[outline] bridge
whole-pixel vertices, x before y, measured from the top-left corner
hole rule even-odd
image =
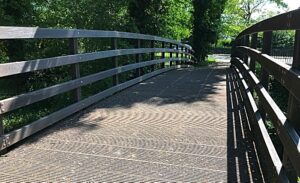
[[[300,25],[297,19],[300,15],[300,10],[295,10],[263,21],[241,32],[233,45],[231,63],[219,62],[209,66],[199,67],[193,55],[194,51],[191,46],[172,40],[155,36],[124,32],[70,29],[54,29],[27,27],[0,27],[0,40],[66,40],[70,52],[66,55],[0,64],[0,78],[5,79],[15,76],[20,76],[39,71],[60,68],[69,69],[71,77],[60,83],[6,98],[1,100],[0,127],[0,180],[4,182],[66,182],[99,181],[114,182],[118,181],[135,182],[173,181],[196,182],[296,182],[300,174],[299,112],[300,88],[300,74],[299,70],[300,60]],[[4,119],[14,111],[67,92],[72,92],[73,102],[66,106],[29,123],[10,130]],[[296,30],[293,63],[289,66],[270,56],[272,41],[272,32],[281,30]],[[274,78],[289,91],[288,113],[284,113],[268,92],[270,78]],[[112,42],[108,50],[98,50],[86,53],[80,47],[80,41],[82,39],[108,39]],[[101,62],[111,62],[114,66],[88,75],[82,75],[82,65],[94,61]],[[108,78],[112,85],[88,96],[83,95],[83,88]],[[273,138],[267,129],[269,124],[275,128],[276,134]],[[258,48],[258,38],[262,35],[262,49]],[[134,57],[133,62],[122,62],[122,59],[128,59]],[[121,48],[124,41],[132,47]]]

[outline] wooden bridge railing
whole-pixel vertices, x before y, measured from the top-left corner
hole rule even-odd
[[[86,30],[68,29],[49,29],[30,27],[0,27],[0,40],[17,39],[69,39],[70,55],[16,62],[0,64],[0,78],[16,75],[68,65],[72,65],[73,80],[65,82],[34,91],[5,99],[0,101],[0,151],[33,134],[79,111],[96,102],[117,92],[140,82],[144,80],[175,68],[171,63],[184,63],[193,61],[192,48],[188,45],[176,41],[155,36],[132,33],[111,31]],[[1,121],[1,116],[6,113],[52,97],[68,91],[74,91],[77,102],[18,129],[5,134],[4,131],[3,121]],[[111,50],[93,52],[89,53],[78,53],[78,38],[110,38],[112,41]],[[115,66],[114,68],[86,76],[80,77],[80,68],[79,63],[87,62],[105,58],[112,58]],[[104,79],[109,77],[113,77],[114,86],[97,94],[81,100],[81,87]],[[126,49],[118,49],[118,39],[136,40],[136,48]],[[136,55],[136,63],[119,66],[117,56]],[[132,70],[136,70],[136,78],[130,80],[126,82],[120,83],[117,75]],[[151,48],[141,48],[141,41],[146,41],[150,42]],[[141,54],[150,54],[150,60],[144,61],[141,60]],[[141,71],[145,67],[151,67],[151,72],[143,75]],[[161,53],[161,58],[155,59],[155,53]],[[170,62],[171,67],[167,68],[163,63]],[[160,65],[160,69],[154,71],[154,65]],[[161,43],[162,47],[155,47],[156,43]],[[166,58],[164,53],[170,53],[170,57]]]
[[[280,182],[296,182],[300,174],[300,140],[299,136],[300,128],[300,24],[299,20],[300,14],[300,10],[298,9],[263,21],[243,31],[236,39],[232,54],[232,67],[235,71],[240,84],[246,105],[248,116],[251,121],[253,134],[258,145],[258,152],[261,159],[264,174],[268,177],[272,177]],[[291,30],[295,31],[294,55],[292,66],[287,65],[271,57],[272,39],[272,32],[282,30]],[[279,82],[287,89],[289,93],[288,110],[287,115],[283,112],[269,94],[269,83],[270,75]],[[266,120],[270,120],[276,129],[277,134],[283,146],[283,155],[277,152],[267,130],[266,125]],[[262,33],[263,35],[262,51],[258,51],[257,46],[257,37]],[[255,74],[258,70],[255,63],[261,64],[260,78],[258,79]]]

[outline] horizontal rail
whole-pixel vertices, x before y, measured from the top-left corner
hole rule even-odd
[[[274,31],[277,30],[300,30],[300,24],[299,20],[300,14],[300,9],[299,9],[285,13],[279,15],[265,20],[258,23],[248,28],[241,32],[237,38],[239,38],[243,36],[252,34],[260,32]]]
[[[17,62],[10,63],[0,64],[0,77],[8,76],[40,70],[52,68],[60,66],[68,65],[78,63],[100,59],[109,58],[119,56],[148,53],[159,52],[165,52],[184,53],[190,55],[190,53],[187,53],[181,50],[172,49],[166,48],[141,48],[137,49],[125,49],[113,50],[103,51],[88,53],[56,57],[41,59]]]
[[[283,168],[283,165],[278,155],[270,137],[267,130],[265,125],[259,112],[259,110],[256,104],[253,96],[251,93],[250,89],[241,72],[237,67],[233,67],[234,71],[238,78],[240,83],[241,83],[243,96],[246,105],[247,105],[246,109],[249,116],[253,119],[254,119],[254,124],[252,123],[257,128],[255,132],[257,132],[260,138],[259,139],[259,143],[263,144],[266,150],[265,149],[266,154],[271,162],[271,166],[272,165],[275,172],[276,176],[280,181],[281,182],[289,182],[289,181]],[[264,167],[267,168],[273,168],[271,167]],[[270,162],[267,162],[269,166]]]
[[[191,49],[191,46],[173,40],[160,37],[156,36],[142,34],[114,31],[89,30],[77,29],[52,29],[48,28],[30,27],[18,27],[4,26],[0,26],[0,39],[39,39],[43,38],[47,39],[54,38],[115,38],[132,39],[149,40],[165,42],[179,45],[189,49]]]
[[[273,75],[275,79],[281,83],[286,89],[290,91],[293,96],[300,100],[300,71],[294,69],[290,66],[277,60],[266,54],[264,54],[257,50],[248,47],[242,46],[236,48],[241,52],[245,54],[246,54],[261,64],[264,69],[268,71],[271,75]]]
[[[180,58],[164,58],[166,59],[161,59],[142,62],[123,66],[107,70],[94,74],[83,77],[73,80],[55,85],[45,88],[28,93],[16,96],[2,100],[0,100],[1,109],[3,114],[11,111],[37,102],[51,97],[71,90],[80,87],[90,84],[95,82],[112,76],[118,74],[131,70],[148,66],[165,62],[173,61],[175,62],[182,61],[186,62],[190,59]]]
[[[300,172],[300,138],[298,134],[294,128],[289,124],[288,120],[284,114],[272,98],[267,91],[262,85],[255,75],[243,61],[237,58],[233,58],[233,64],[240,70],[243,75],[255,90],[264,108],[267,112],[274,123],[273,123],[277,129],[279,138],[284,145],[290,158],[293,157],[293,162],[292,160],[293,165],[297,172]]]
[[[67,107],[53,113],[34,122],[19,129],[13,131],[0,137],[0,151],[20,141],[53,124],[69,116],[74,113],[84,109],[89,106],[99,101],[112,95],[117,92],[125,89],[147,79],[160,74],[174,69],[174,67],[170,68],[166,68],[155,71],[144,75],[126,82],[112,87],[95,95],[89,97]]]

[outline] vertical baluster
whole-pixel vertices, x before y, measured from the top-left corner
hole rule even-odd
[[[289,96],[288,107],[288,112],[287,117],[289,120],[289,121],[299,134],[300,134],[300,101],[298,101],[290,92]],[[292,68],[296,70],[300,70],[300,31],[298,30],[296,31],[294,47],[293,61]],[[283,161],[285,168],[289,176],[289,178],[296,182],[297,176],[300,176],[295,172],[291,163],[286,153],[284,151]]]
[[[244,46],[247,46],[248,48],[249,44],[249,35],[246,35],[244,38]],[[244,64],[245,62],[248,66],[249,64],[248,61],[249,63],[248,59],[249,61],[248,56],[247,54],[244,54],[244,59],[243,57]]]
[[[78,44],[78,40],[76,38],[73,38],[69,39],[69,52],[71,55],[76,54],[78,54],[79,48]],[[79,63],[78,63],[71,65],[71,73],[72,79],[75,79],[80,78],[80,67]],[[73,96],[75,101],[80,101],[81,99],[81,87],[79,87],[74,90],[73,91]]]
[[[257,40],[258,34],[256,33],[252,35],[251,38],[251,48],[257,49]],[[255,73],[256,72],[255,69],[256,63],[254,59],[252,57],[250,60],[250,70]]]
[[[0,143],[0,146],[5,147],[5,143],[6,143],[3,138],[4,134],[4,129],[3,118],[1,108],[1,103],[0,105],[0,141],[1,143],[1,139],[3,140],[2,142],[3,144]],[[6,147],[4,150],[0,150],[0,155],[5,154],[7,152]]]
[[[135,76],[136,74],[136,78],[137,77],[141,76],[143,68],[137,68],[136,71]],[[139,63],[141,60],[141,54],[136,54],[136,63]],[[141,48],[141,40],[138,39],[136,43],[136,47],[137,49]]]
[[[173,49],[173,45],[174,44],[170,43],[170,49]],[[174,53],[170,52],[170,58],[171,60],[173,55],[173,54]],[[172,62],[173,64],[172,59],[170,62],[170,67],[172,67]]]
[[[179,57],[179,52],[176,52],[176,58],[178,59]],[[179,51],[179,47],[177,43],[176,48],[176,50]],[[178,62],[177,60],[176,65],[179,65],[180,64],[179,61]]]
[[[154,60],[155,58],[155,52],[152,52],[151,55],[151,60]],[[153,39],[151,42],[151,48],[154,48],[155,44],[155,42]],[[156,65],[151,65],[151,72],[155,71],[154,70],[154,66]]]
[[[117,38],[112,38],[111,46],[112,50],[114,50],[118,48],[118,44],[117,46],[118,43]],[[117,74],[113,76],[113,85],[118,85],[119,83],[119,74]],[[117,68],[119,64],[118,63],[118,58],[116,57],[112,57],[112,60],[114,64],[114,67]]]
[[[270,32],[264,32],[263,35],[263,44],[262,53],[270,55],[269,54],[271,53],[272,41],[272,31],[268,31]],[[261,75],[260,80],[262,84],[267,91],[269,90],[269,74],[262,66],[261,71]],[[266,113],[261,103],[259,105],[259,109],[263,120],[265,121],[266,117]]]
[[[164,59],[165,57],[165,52],[162,52],[161,58]],[[161,68],[165,68],[165,63],[163,63],[165,62],[161,63]],[[162,48],[165,48],[165,42],[162,42]]]
[[[184,59],[184,48],[181,44],[181,58]],[[183,61],[181,61],[180,64],[181,66],[183,63]]]

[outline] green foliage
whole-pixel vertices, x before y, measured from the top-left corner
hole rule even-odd
[[[210,1],[202,0],[193,0],[194,11],[193,14],[194,19],[193,28],[193,47],[195,51],[196,58],[200,61],[204,61],[207,54],[208,54],[210,45],[211,44],[216,42],[219,29],[221,15],[224,9],[224,7],[226,0],[214,0]]]
[[[135,24],[137,28],[140,33],[163,36],[179,40],[187,39],[191,34],[191,30],[192,26],[191,17],[192,4],[191,4],[190,0],[167,0],[169,1],[161,0],[133,0],[129,5],[129,14]]]
[[[283,0],[228,0],[225,6],[225,9],[221,19],[222,20],[221,27],[219,33],[220,39],[229,39],[234,40],[237,35],[243,30],[248,27],[257,22],[275,15],[279,12],[267,11],[262,10],[266,5],[271,3],[275,4],[280,8],[286,8],[287,6]]]

